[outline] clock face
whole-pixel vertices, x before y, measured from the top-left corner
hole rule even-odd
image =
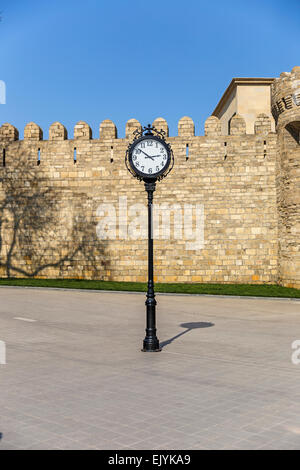
[[[150,137],[144,137],[133,144],[130,154],[129,161],[134,171],[141,176],[146,177],[155,177],[163,173],[167,168],[169,166],[170,160],[169,152],[167,146],[159,139],[155,138],[148,136]]]

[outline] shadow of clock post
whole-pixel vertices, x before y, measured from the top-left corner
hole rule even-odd
[[[140,130],[135,131],[133,141],[128,146],[126,153],[125,160],[128,171],[136,178],[144,183],[148,198],[148,281],[146,299],[146,335],[144,339],[142,351],[147,352],[156,352],[161,351],[156,333],[156,303],[154,287],[153,252],[153,197],[156,186],[156,182],[166,177],[173,167],[174,163],[174,156],[170,145],[165,141],[165,132],[162,130],[158,131],[155,127],[151,127],[149,123],[148,127],[144,127]]]

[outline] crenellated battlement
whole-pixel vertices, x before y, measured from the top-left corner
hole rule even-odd
[[[12,125],[8,123],[4,123],[0,128],[0,142],[6,143],[8,142],[15,141],[19,139],[19,131]]]
[[[87,122],[79,121],[74,127],[73,136],[68,138],[68,131],[62,123],[56,122],[50,125],[48,132],[43,132],[39,125],[33,122],[28,123],[25,127],[23,140],[19,140],[19,132],[13,125],[6,123],[0,127],[0,163],[2,151],[2,167],[14,166],[18,160],[18,155],[26,154],[32,166],[36,165],[45,170],[50,167],[76,165],[77,169],[92,166],[97,162],[102,165],[108,165],[107,171],[110,171],[110,164],[118,165],[120,171],[124,170],[123,161],[128,143],[133,139],[136,131],[141,129],[141,123],[135,119],[128,120],[125,127],[125,138],[118,138],[117,128],[111,120],[106,119],[99,125],[99,134],[94,136],[91,128]],[[276,139],[276,134],[272,132],[270,118],[266,115],[257,115],[254,134],[246,134],[246,125],[243,117],[236,115],[231,119],[230,135],[222,135],[220,120],[215,116],[211,116],[205,121],[204,130],[204,135],[195,135],[195,125],[193,120],[186,116],[180,119],[178,123],[178,132],[176,136],[170,136],[168,122],[161,117],[155,119],[152,124],[159,130],[163,130],[167,139],[173,148],[177,165],[189,161],[189,164],[201,165],[201,160],[209,158],[216,158],[222,165],[227,164],[232,160],[236,161],[251,156],[253,166],[257,158],[275,158],[272,154]]]
[[[108,140],[114,140],[118,139],[118,133],[115,125],[111,120],[107,119],[102,121],[99,127],[99,137],[93,138],[92,128],[85,121],[79,121],[75,126],[73,132],[73,139],[69,139],[73,141]],[[179,120],[177,137],[186,139],[196,137],[194,121],[189,117],[185,116]],[[43,131],[38,124],[31,122],[24,127],[24,141],[36,142],[45,140]],[[55,141],[59,142],[68,140],[68,131],[63,124],[56,122],[49,127],[48,136],[48,141]],[[19,132],[12,124],[6,123],[0,127],[0,142],[6,143],[19,140]],[[204,129],[204,136],[215,137],[221,136],[221,128],[219,119],[215,116],[209,116],[205,122]],[[246,126],[244,118],[236,114],[231,120],[230,135],[235,136],[246,136]],[[255,134],[259,135],[271,133],[271,122],[268,116],[259,114],[255,123]],[[131,119],[126,123],[125,134],[125,139],[129,140],[133,138],[135,131],[141,129],[141,123],[135,119]],[[156,128],[165,132],[166,137],[170,137],[168,122],[164,119],[160,117],[154,120],[152,124]],[[247,134],[248,137],[254,134]],[[224,137],[228,138],[228,134]]]
[[[52,124],[49,129],[49,140],[60,141],[62,141],[67,140],[68,136],[67,130],[61,123],[57,122],[56,122]]]

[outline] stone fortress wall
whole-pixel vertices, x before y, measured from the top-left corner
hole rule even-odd
[[[299,185],[300,151],[299,138],[300,108],[299,93],[300,67],[295,67],[291,73],[281,75],[272,85],[272,111],[276,124],[276,132],[271,131],[271,119],[265,114],[257,115],[253,134],[246,134],[245,120],[237,114],[230,121],[230,135],[222,135],[220,121],[216,116],[210,116],[205,123],[205,136],[195,136],[193,120],[185,116],[178,122],[178,136],[168,136],[168,124],[161,117],[153,122],[156,127],[165,131],[174,152],[175,165],[168,177],[158,184],[153,201],[171,206],[171,239],[159,238],[155,240],[155,280],[159,282],[262,283],[300,287],[300,264],[299,241],[300,214]],[[116,126],[109,120],[101,122],[99,138],[92,138],[91,128],[82,120],[75,126],[73,139],[68,139],[66,128],[60,123],[53,123],[49,130],[49,140],[43,140],[43,131],[34,123],[26,124],[23,141],[18,140],[18,132],[11,124],[3,124],[0,129],[0,153],[2,161],[0,168],[0,276],[98,279],[122,281],[147,281],[147,240],[127,238],[127,222],[131,225],[134,214],[133,205],[139,203],[146,205],[146,195],[143,184],[133,179],[125,167],[124,158],[127,147],[140,123],[133,118],[126,123],[126,137],[118,140]],[[178,213],[184,218],[184,204],[200,208],[201,222],[197,229],[202,232],[203,240],[199,246],[194,246],[183,229],[182,236],[174,237],[174,233],[180,231]],[[110,239],[100,239],[97,235],[97,227],[104,214],[111,227]],[[106,203],[110,205],[109,217],[98,209]],[[126,218],[123,206],[125,202],[132,213]],[[198,221],[195,209],[193,215],[194,224]],[[117,230],[112,229],[116,220]]]

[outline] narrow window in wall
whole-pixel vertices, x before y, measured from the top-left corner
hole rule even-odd
[[[186,147],[186,162],[189,158],[189,145],[187,142]]]
[[[73,157],[74,164],[76,164],[77,160],[77,150],[78,149],[74,148]]]
[[[224,142],[224,144],[225,150],[224,148],[225,151],[224,156],[224,160],[226,160],[227,156],[227,142]]]
[[[264,141],[264,159],[266,156],[267,152],[266,145],[266,141]]]
[[[6,151],[4,147],[3,152],[2,159],[3,167],[5,167],[6,163],[5,159],[6,155]]]
[[[113,146],[111,146],[111,156],[110,161],[112,164],[114,160],[113,157]]]
[[[37,165],[40,165],[40,148],[38,148],[37,163]]]

